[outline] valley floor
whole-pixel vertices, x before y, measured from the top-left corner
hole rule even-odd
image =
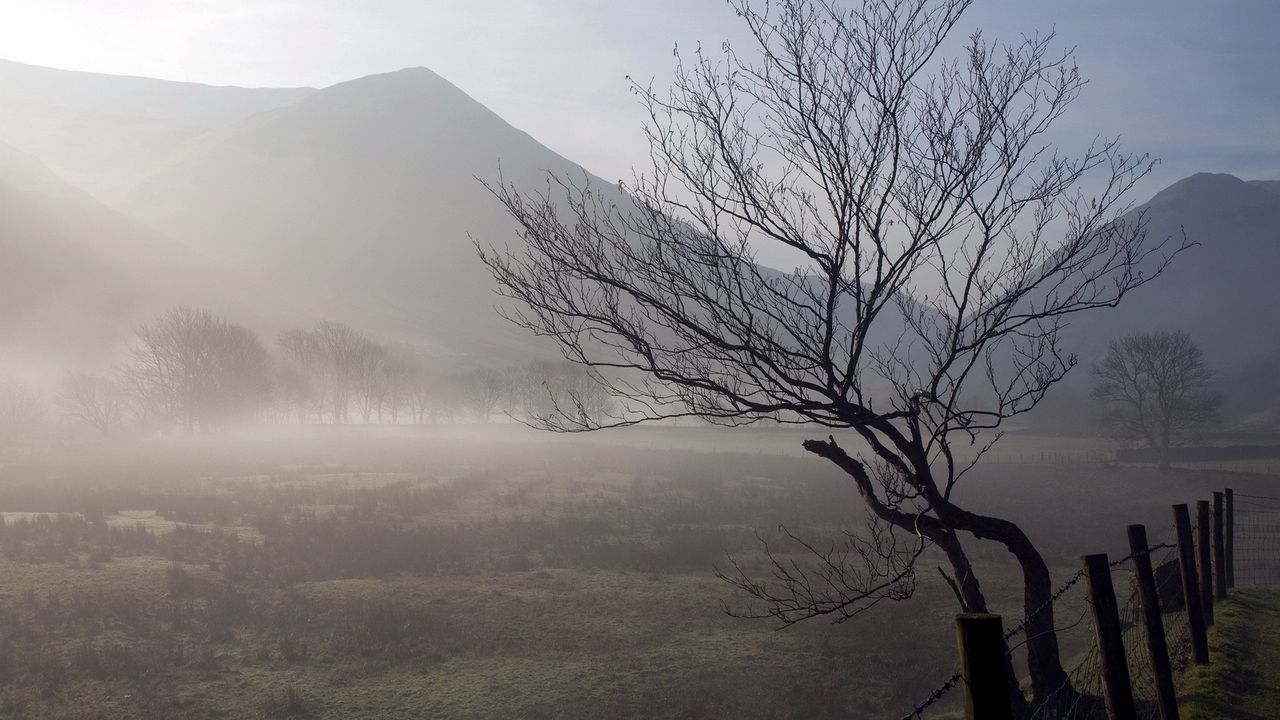
[[[729,617],[723,608],[743,609],[745,600],[713,574],[730,554],[767,581],[757,533],[785,560],[807,561],[777,528],[827,542],[864,527],[860,502],[843,477],[810,457],[767,453],[713,452],[718,435],[703,449],[655,451],[643,446],[449,437],[326,439],[241,445],[175,442],[117,452],[84,450],[82,458],[26,457],[0,469],[0,718],[388,718],[774,718],[899,717],[955,670],[954,600],[928,557],[913,597],[836,625],[819,620],[779,630],[771,623]],[[1273,493],[1280,477],[1197,470],[1161,475],[1149,469],[1088,463],[1004,462],[980,469],[964,489],[965,503],[1021,522],[1047,557],[1058,583],[1075,573],[1082,552],[1125,553],[1125,524],[1146,521],[1153,543],[1169,539],[1169,506],[1229,485],[1246,492]],[[1021,616],[1018,573],[1003,550],[971,543],[992,606],[1009,617]],[[1063,644],[1068,658],[1087,642],[1087,624]],[[958,699],[952,692],[936,710],[948,711]]]

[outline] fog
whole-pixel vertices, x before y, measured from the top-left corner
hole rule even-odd
[[[1232,488],[1243,511],[1235,565],[1265,606],[1280,583],[1274,516],[1280,509],[1280,145],[1227,111],[1236,107],[1269,127],[1280,100],[1238,70],[1274,60],[1235,16],[1207,36],[1238,45],[1152,42],[1139,62],[1132,43],[1071,19],[1060,37],[1008,34],[1015,19],[1047,31],[1060,18],[1044,8],[1002,15],[999,2],[916,0],[906,5],[785,0],[774,15],[753,1],[721,14],[664,4],[639,13],[632,36],[604,49],[601,12],[558,1],[530,17],[601,56],[578,77],[531,78],[532,68],[571,66],[577,56],[525,37],[495,49],[514,21],[489,7],[442,9],[469,31],[420,53],[395,19],[326,7],[314,22],[348,19],[354,43],[385,42],[365,58],[448,57],[430,68],[318,58],[312,43],[283,40],[274,15],[180,7],[151,20],[131,6],[131,33],[185,40],[190,57],[119,56],[57,36],[0,66],[0,718],[427,717],[455,718],[958,717],[956,613],[1001,615],[1014,717],[1077,717],[1102,708],[1104,690],[1083,679],[1099,663],[1079,557],[1109,552],[1126,634],[1143,614],[1131,552],[1154,560],[1180,691],[1191,662],[1191,610],[1181,592],[1168,508]],[[1155,33],[1186,27],[1195,12],[1093,8],[1089,17]],[[238,58],[196,36],[229,24],[273,44]],[[1130,96],[1164,61],[1195,76],[1175,92]],[[600,74],[622,62],[663,63],[613,79],[635,108],[599,92]],[[1133,702],[1154,714],[1156,672],[1135,664]],[[65,29],[120,21],[68,1]],[[1132,551],[1124,528],[1143,522],[1155,550]],[[1097,96],[1068,53],[1081,35],[1080,67],[1104,78]],[[1069,687],[1072,710],[1057,709],[1047,687]],[[877,57],[917,71],[879,74]],[[32,9],[32,28],[57,25]],[[639,165],[617,184],[622,159]]]

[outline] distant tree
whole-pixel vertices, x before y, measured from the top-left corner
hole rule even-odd
[[[1048,134],[1085,85],[1069,53],[1057,52],[1052,32],[998,45],[975,33],[954,60],[941,57],[970,0],[839,3],[835,0],[730,0],[754,40],[754,53],[679,54],[670,91],[632,87],[646,108],[652,170],[615,191],[569,176],[549,176],[545,187],[489,186],[516,224],[521,243],[479,249],[520,325],[551,341],[607,388],[618,407],[603,419],[564,413],[542,422],[550,430],[572,431],[691,416],[732,426],[768,419],[826,429],[802,446],[847,474],[870,512],[870,530],[828,554],[816,548],[809,569],[779,558],[771,579],[757,580],[738,568],[724,574],[752,603],[743,613],[789,623],[817,617],[849,618],[882,602],[912,597],[917,563],[926,544],[942,550],[960,607],[985,612],[988,602],[962,540],[996,542],[1014,557],[1022,570],[1030,684],[1037,700],[1068,686],[1055,635],[1051,575],[1041,554],[1018,524],[965,507],[955,490],[1009,418],[1028,412],[1078,363],[1063,345],[1062,327],[1075,314],[1111,306],[1158,275],[1186,244],[1147,236],[1143,217],[1128,216],[1127,192],[1151,169],[1148,158],[1124,153],[1116,141],[1103,139],[1073,155],[1056,152]],[[761,241],[790,252],[800,267],[790,274],[760,266],[753,247]]]
[[[441,416],[445,403],[442,399],[444,382],[437,370],[425,359],[419,359],[410,365],[403,380],[404,384],[405,400],[414,424],[425,424],[430,419],[436,419]]]
[[[418,350],[406,343],[395,342],[385,345],[387,360],[384,370],[383,390],[379,408],[379,421],[383,422],[384,411],[392,424],[399,424],[403,413],[408,413],[411,422],[419,422],[413,397],[420,368],[426,366],[426,360]]]
[[[216,426],[236,417],[256,413],[269,398],[271,377],[268,355],[255,334],[248,329],[217,317],[207,310],[178,306],[139,328],[135,342],[130,348],[122,374],[138,405],[149,419],[174,425],[188,431]]]
[[[1169,468],[1169,449],[1216,419],[1221,397],[1211,388],[1213,373],[1204,363],[1202,353],[1185,331],[1134,333],[1111,342],[1106,357],[1092,369],[1095,380],[1094,397],[1104,405],[1104,425],[1125,438],[1144,441],[1148,447],[1158,450],[1160,468]]]
[[[27,385],[11,379],[0,379],[0,440],[14,440],[31,435],[43,421],[45,409],[43,400],[39,392]]]
[[[470,410],[476,421],[480,423],[489,423],[495,414],[510,410],[512,406],[514,388],[510,374],[498,369],[487,367],[477,367],[460,373],[456,379],[462,400],[466,408]]]
[[[300,424],[308,424],[312,417],[319,416],[323,410],[323,397],[316,385],[314,376],[293,356],[288,354],[278,345],[281,352],[272,359],[272,399],[277,421],[282,422],[294,421]]]
[[[576,417],[586,424],[604,422],[615,407],[614,401],[605,387],[595,380],[590,373],[573,363],[537,361],[510,371],[509,376],[513,385],[513,408],[518,411],[522,420],[535,425],[544,423],[547,419],[568,416]]]
[[[126,395],[115,379],[81,372],[69,372],[62,378],[57,395],[57,403],[68,417],[88,425],[106,437],[123,422],[126,412]]]
[[[380,376],[386,357],[385,349],[360,332],[345,324],[332,321],[320,321],[311,330],[298,328],[282,331],[277,338],[277,346],[282,354],[292,365],[295,371],[307,379],[307,384],[317,395],[316,402],[326,409],[333,424],[344,424],[350,421],[351,406],[355,404],[365,422],[369,421],[380,400],[383,384]]]
[[[351,399],[356,381],[357,369],[362,349],[367,340],[362,334],[345,324],[331,321],[322,321],[317,324],[310,337],[317,359],[316,366],[319,370],[328,395],[334,424],[345,424],[349,422]]]
[[[565,370],[562,364],[543,361],[536,361],[511,370],[509,374],[513,387],[514,406],[522,420],[535,422],[538,418],[550,416],[555,413],[559,381]]]
[[[370,424],[375,412],[380,412],[388,394],[391,390],[390,356],[384,347],[370,339],[362,337],[354,349],[352,357],[352,374],[357,406],[364,424]]]

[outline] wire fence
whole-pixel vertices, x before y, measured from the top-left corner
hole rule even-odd
[[[1248,494],[1236,492],[1234,496],[1234,539],[1235,577],[1237,586],[1255,586],[1280,585],[1280,497]]]
[[[1025,668],[1025,646],[1034,640],[1027,630],[1033,618],[1052,606],[1057,636],[1066,677],[1061,685],[1033,701],[1024,716],[1032,720],[1106,720],[1101,655],[1096,642],[1095,616],[1082,581],[1087,575],[1082,569],[1057,588],[1048,602],[1028,614],[1004,633],[1013,668]],[[1234,493],[1234,510],[1231,514],[1235,586],[1280,586],[1280,497]],[[1110,563],[1124,650],[1137,717],[1160,719],[1158,673],[1150,652],[1134,563],[1135,553]],[[1185,672],[1193,663],[1191,627],[1184,590],[1178,549],[1175,544],[1161,543],[1145,551],[1151,561],[1160,616],[1173,675]],[[955,690],[963,684],[961,673],[956,672],[900,719],[905,720],[936,720],[964,716],[956,710],[963,704],[963,694]],[[1199,524],[1192,527],[1191,538],[1199,538]]]

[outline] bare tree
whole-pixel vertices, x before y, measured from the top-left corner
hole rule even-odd
[[[267,399],[270,392],[270,372],[268,356],[254,333],[248,329],[217,317],[207,310],[178,306],[140,327],[123,369],[124,378],[148,418],[174,424],[187,431],[211,427],[241,415],[255,413]]]
[[[31,387],[13,379],[0,379],[0,441],[21,439],[34,433],[43,420],[45,409],[41,394]]]
[[[303,364],[306,360],[292,354],[284,348],[283,333],[278,339],[278,344],[281,354],[276,356],[272,364],[272,399],[278,421],[285,422],[294,421],[300,424],[306,424],[314,417],[319,417],[323,411],[323,397],[317,386],[313,375]]]
[[[1071,156],[1047,147],[1046,134],[1085,85],[1068,53],[1055,53],[1052,33],[998,46],[975,33],[957,60],[939,54],[970,0],[841,3],[834,0],[779,0],[759,6],[732,1],[756,42],[750,56],[731,48],[678,61],[670,92],[634,85],[647,110],[652,169],[616,191],[558,175],[535,193],[504,182],[488,187],[517,223],[521,246],[477,248],[511,304],[510,319],[547,338],[609,390],[618,407],[604,419],[563,414],[542,424],[564,432],[686,416],[734,426],[766,419],[828,428],[803,446],[847,473],[873,517],[874,545],[811,553],[819,571],[764,582],[731,571],[726,575],[761,605],[759,613],[788,623],[821,616],[848,618],[880,602],[909,597],[922,544],[939,547],[950,567],[947,576],[963,610],[983,611],[988,605],[961,538],[992,541],[1008,549],[1022,568],[1031,686],[1037,699],[1065,685],[1050,605],[1051,577],[1042,556],[1016,523],[965,509],[954,496],[957,486],[994,440],[1003,421],[1032,409],[1078,362],[1062,345],[1061,328],[1076,313],[1110,306],[1158,275],[1186,242],[1148,238],[1143,218],[1130,215],[1126,194],[1150,168],[1150,160],[1123,153],[1115,140],[1100,139]],[[793,273],[772,272],[755,261],[759,242],[789,250],[801,266]]]
[[[277,346],[298,372],[308,379],[310,386],[318,393],[317,400],[321,408],[327,407],[333,424],[344,424],[350,421],[351,405],[355,403],[366,423],[376,408],[381,390],[379,374],[386,355],[385,350],[363,334],[345,324],[332,321],[320,321],[312,330],[292,329],[284,331],[277,337]]]
[[[118,384],[111,378],[79,372],[70,372],[64,376],[60,384],[57,401],[66,415],[95,429],[105,438],[124,421],[126,409],[126,396]]]
[[[354,385],[357,406],[361,414],[361,419],[364,424],[370,424],[375,411],[379,411],[390,389],[391,374],[389,369],[390,357],[385,348],[363,335],[353,349],[351,357],[351,373]]]
[[[406,402],[414,424],[424,424],[430,419],[440,418],[446,404],[442,391],[443,381],[439,374],[425,359],[419,358],[409,366],[404,382]]]
[[[1202,353],[1185,331],[1169,332],[1133,333],[1110,343],[1106,358],[1092,369],[1096,380],[1094,395],[1105,407],[1104,423],[1123,437],[1145,441],[1148,447],[1158,450],[1160,469],[1169,468],[1169,449],[1216,418],[1221,397],[1211,389],[1213,374],[1204,364]]]
[[[514,411],[518,411],[522,421],[534,425],[545,424],[546,420],[567,416],[579,417],[584,424],[597,423],[605,419],[614,408],[612,399],[606,389],[587,372],[573,363],[538,361],[510,370],[509,376],[513,385]]]
[[[508,374],[498,369],[487,367],[477,367],[460,373],[455,380],[464,403],[478,423],[489,423],[494,415],[511,409],[513,396],[513,384]]]
[[[321,321],[312,332],[312,340],[319,360],[318,364],[329,398],[334,424],[346,424],[349,420],[350,406],[356,372],[356,366],[364,336],[347,325],[331,321]]]

